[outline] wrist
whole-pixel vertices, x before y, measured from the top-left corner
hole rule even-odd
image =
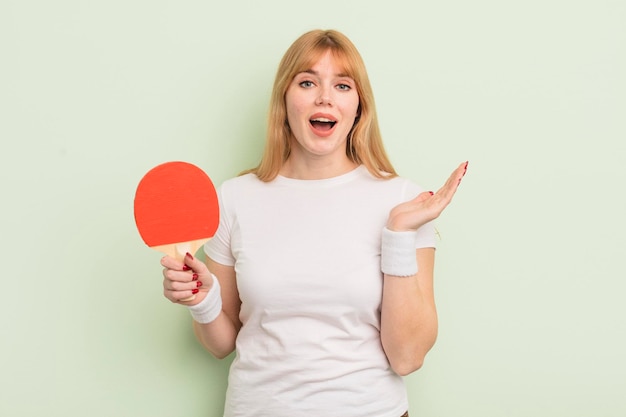
[[[221,291],[219,282],[213,274],[211,274],[213,281],[212,285],[203,300],[197,304],[192,306],[187,306],[193,319],[199,323],[204,324],[210,323],[218,317],[222,310],[222,306]]]
[[[418,270],[416,254],[416,230],[400,231],[396,231],[385,227],[382,232],[381,249],[381,270],[384,274],[402,277],[414,276]]]

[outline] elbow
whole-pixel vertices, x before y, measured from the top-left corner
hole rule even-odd
[[[386,352],[391,369],[400,376],[406,376],[422,368],[425,361],[426,356],[434,344],[434,340],[432,343],[409,346],[404,346],[398,349],[393,350],[389,349]]]
[[[424,360],[424,355],[413,355],[409,357],[393,361],[390,361],[391,369],[397,374],[401,376],[406,376],[418,370],[423,366]]]
[[[212,350],[208,351],[217,359],[220,360],[224,359],[229,356],[232,351],[210,351]]]
[[[201,343],[205,350],[211,354],[215,359],[221,360],[227,358],[233,351],[234,353],[235,348],[234,344],[212,344],[201,341]]]

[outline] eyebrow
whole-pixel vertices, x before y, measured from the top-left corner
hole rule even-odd
[[[319,73],[316,71],[312,69],[308,69],[300,72],[301,73],[305,73],[317,76],[319,76]],[[351,76],[345,73],[339,73],[334,75],[336,76],[334,77],[343,78],[352,78]]]

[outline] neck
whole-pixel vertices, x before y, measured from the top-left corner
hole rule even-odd
[[[316,180],[332,178],[345,174],[355,169],[358,165],[347,158],[339,160],[329,160],[324,158],[316,159],[299,160],[291,155],[280,170],[280,175],[288,178],[306,180]]]

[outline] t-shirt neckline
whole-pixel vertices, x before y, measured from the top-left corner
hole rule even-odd
[[[331,178],[308,180],[291,178],[280,175],[277,176],[274,181],[277,185],[296,186],[302,187],[303,186],[317,187],[322,186],[329,186],[341,184],[351,181],[361,175],[364,170],[366,170],[365,165],[360,165],[348,172]]]

